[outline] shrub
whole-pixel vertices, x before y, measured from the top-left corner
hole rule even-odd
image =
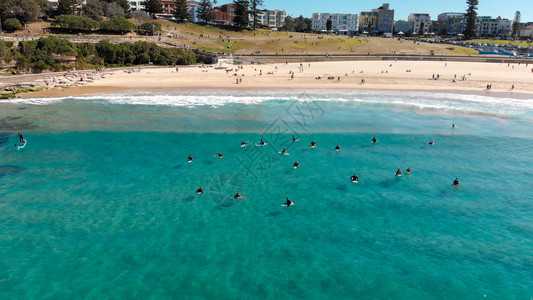
[[[52,24],[58,26],[63,29],[74,30],[91,30],[97,27],[98,23],[90,18],[85,16],[63,15],[61,15],[56,18]]]
[[[105,31],[110,32],[116,33],[120,33],[122,34],[126,32],[129,32],[135,27],[133,23],[129,22],[128,20],[123,17],[119,17],[115,16],[108,20],[104,21],[100,23],[100,28]]]
[[[21,23],[18,19],[14,18],[8,18],[10,19],[6,19],[3,23],[3,27],[5,31],[11,32],[22,29],[23,27]]]
[[[161,24],[160,24],[156,22],[143,22],[139,27],[139,32],[145,34],[152,34],[153,32],[157,32],[161,31]]]

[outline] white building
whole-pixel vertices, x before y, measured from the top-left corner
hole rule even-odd
[[[499,17],[497,18],[499,22],[498,25],[498,35],[502,36],[506,36],[511,34],[513,21],[508,19],[503,19]]]
[[[408,17],[408,21],[413,23],[413,25],[412,32],[416,34],[428,34],[430,29],[431,19],[429,14],[419,13],[411,13]]]
[[[285,24],[285,20],[287,15],[285,10],[261,10],[258,14],[258,21],[259,25],[267,26],[271,28],[276,28],[283,27]],[[249,17],[250,23],[253,22],[253,17],[250,15]]]
[[[129,3],[130,3],[130,7],[131,11],[136,11],[138,10],[143,11],[145,10],[145,6],[146,0],[130,0]]]
[[[358,28],[358,14],[343,14],[335,13],[337,14],[327,13],[313,13],[312,18],[312,29],[315,31],[327,31],[327,22],[331,17],[332,23],[332,31],[339,34],[344,35],[352,35],[356,33]]]
[[[188,8],[190,16],[190,21],[196,23],[201,21],[198,15],[200,9],[200,5],[199,2],[195,1],[188,1]]]

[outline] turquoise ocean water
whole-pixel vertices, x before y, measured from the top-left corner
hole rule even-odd
[[[0,299],[34,298],[49,299],[431,299],[533,299],[533,105],[531,101],[465,95],[406,92],[294,91],[231,93],[227,91],[151,92],[137,92],[80,98],[22,100],[0,103]],[[20,130],[29,143],[19,152],[14,147]],[[413,174],[395,178],[395,170],[413,168]],[[281,206],[287,196],[298,204],[288,208]],[[352,185],[349,178],[356,171],[361,183]],[[450,185],[457,176],[462,182],[458,191]],[[269,145],[262,147],[254,146],[262,136]],[[238,201],[229,198],[237,192],[247,197]],[[203,186],[205,195],[195,195],[196,188]],[[302,165],[298,170],[291,167],[296,159]],[[317,141],[317,149],[308,148],[311,140]],[[242,140],[251,142],[247,148],[239,147]],[[193,155],[196,161],[187,164],[187,155]],[[380,141],[374,145],[369,142],[374,135]],[[277,153],[287,147],[288,157]],[[216,151],[225,154],[223,159],[216,158]],[[293,134],[300,140],[294,143],[289,140]]]

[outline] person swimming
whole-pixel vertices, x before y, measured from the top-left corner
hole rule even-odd
[[[225,156],[221,153],[217,152],[217,153],[218,158],[222,158]]]
[[[428,145],[433,146],[435,143],[434,139],[433,141],[432,139],[428,144]]]
[[[398,169],[395,175],[396,176],[402,176],[402,174],[401,169]]]
[[[194,160],[194,159],[190,154],[187,159],[188,162],[193,162]]]
[[[286,199],[286,206],[288,207],[294,203],[289,199],[289,198],[288,196]]]
[[[335,148],[336,151],[340,151],[340,147],[338,144]]]
[[[296,160],[295,163],[293,165],[294,168],[299,168],[300,166],[300,165]]]
[[[315,146],[316,148],[316,142],[313,140],[310,145],[310,146],[314,148]]]
[[[374,136],[371,141],[373,143],[379,142],[378,141],[375,136]]]
[[[355,183],[359,181],[359,179],[357,175],[357,174],[354,173],[354,175],[352,175],[350,179],[351,179],[351,181]]]
[[[411,168],[409,166],[406,171],[407,174],[411,174],[412,172]]]
[[[265,143],[263,139],[261,137],[260,144],[261,145],[265,145]]]
[[[458,178],[454,178],[456,179],[454,180],[452,185],[456,187],[459,187],[460,185]]]
[[[202,195],[204,192],[203,188],[201,187],[200,187],[196,190],[196,194]]]
[[[286,148],[284,148],[281,152],[282,155],[286,154]]]

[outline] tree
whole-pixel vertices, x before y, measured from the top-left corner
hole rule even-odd
[[[70,15],[74,14],[76,10],[77,10],[79,5],[79,1],[77,0],[59,0],[58,3],[57,10],[57,14],[60,15]]]
[[[162,13],[163,11],[163,6],[160,0],[147,0],[145,3],[145,10],[149,13],[153,15],[157,13]]]
[[[214,18],[213,8],[211,0],[202,0],[199,5],[200,6],[199,8],[198,17],[203,20],[204,24],[208,24],[207,23],[212,21]]]
[[[418,31],[419,36],[421,36],[425,34],[424,28],[425,24],[423,23],[424,22],[420,23],[419,33]]]
[[[175,5],[174,16],[177,20],[184,22],[190,18],[189,12],[188,9],[188,4],[187,0],[177,0]]]
[[[94,28],[98,27],[98,23],[94,20],[86,16],[62,15],[57,16],[52,24],[58,26],[63,29],[74,30],[91,30]]]
[[[295,23],[294,19],[292,17],[288,16],[285,19],[285,23],[282,29],[286,31],[294,31]]]
[[[252,17],[252,29],[256,30],[255,29],[258,24],[259,7],[263,5],[263,0],[249,0],[250,13]]]
[[[466,24],[464,32],[464,38],[468,40],[469,39],[471,39],[476,36],[476,24],[477,12],[476,12],[479,1],[477,0],[467,0],[466,2],[468,6],[467,10],[466,19]]]
[[[233,21],[240,29],[246,28],[249,24],[249,18],[248,9],[249,1],[247,0],[235,0],[233,1],[235,12],[235,18],[234,16]]]
[[[154,21],[150,22],[146,22],[140,25],[139,27],[139,31],[144,34],[151,35],[152,35],[156,32],[160,32],[161,30],[161,24],[158,23]]]
[[[332,17],[330,16],[328,20],[326,22],[326,29],[329,33],[332,29]]]
[[[123,17],[121,17],[115,16],[108,20],[101,22],[100,27],[103,30],[109,32],[122,33],[131,31],[135,26],[135,25]]]
[[[101,1],[99,0],[87,0],[86,4],[83,6],[82,11],[84,15],[92,19],[97,21],[101,21],[104,14],[104,7]]]
[[[515,13],[515,17],[512,26],[512,35],[514,39],[519,38],[520,33],[520,29],[521,15],[520,11],[518,11]]]
[[[301,14],[299,17],[295,19],[295,31],[300,32],[304,32],[308,29],[307,24],[305,21],[305,19]]]
[[[111,18],[114,17],[124,17],[127,15],[126,14],[123,9],[119,4],[115,2],[110,2],[112,3],[103,3],[104,7],[104,13],[105,17]]]
[[[131,9],[130,4],[128,0],[115,0],[114,2],[123,9],[124,13],[124,14],[126,17],[130,17],[131,13]]]
[[[38,17],[43,13],[38,3],[33,0],[19,0],[16,8],[14,12],[17,17],[23,24],[26,23],[37,21]]]

